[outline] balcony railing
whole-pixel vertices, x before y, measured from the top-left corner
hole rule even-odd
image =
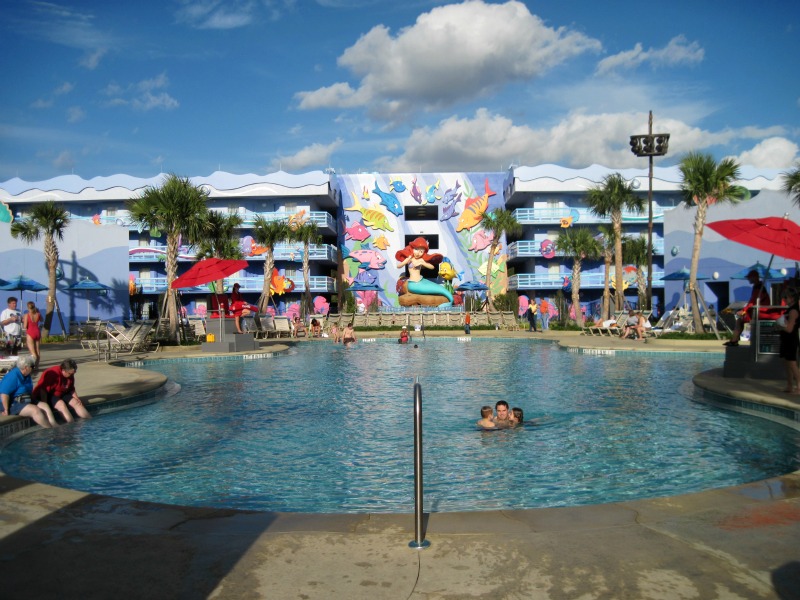
[[[245,293],[261,293],[263,289],[263,277],[231,277],[224,279],[229,290],[236,283],[240,283],[240,292]],[[141,292],[146,294],[159,293],[167,289],[167,276],[155,276],[147,278],[139,278],[135,279],[136,286],[141,288]],[[334,279],[326,276],[310,276],[309,281],[311,293],[336,293],[336,284]],[[182,288],[180,292],[190,294],[207,294],[211,293],[207,285],[188,288]],[[295,287],[292,293],[305,292],[302,274],[287,277],[294,282]]]
[[[509,244],[508,249],[509,260],[517,258],[542,258],[542,242],[549,241],[553,243],[553,248],[554,256],[563,257],[564,253],[555,249],[555,239],[543,236],[538,236],[531,240],[522,240]],[[663,256],[664,250],[664,242],[662,238],[654,238],[653,242],[654,254],[658,256]]]
[[[523,225],[550,224],[560,224],[561,219],[572,217],[574,223],[590,224],[611,223],[610,217],[600,218],[590,210],[585,208],[579,208],[560,207],[558,208],[520,208],[513,211],[515,218]],[[648,219],[647,212],[634,212],[622,211],[623,222],[634,223],[647,223]],[[653,221],[659,223],[663,223],[664,210],[654,206]]]
[[[101,215],[87,216],[70,214],[70,219],[76,221],[90,221],[100,225],[107,225],[114,224],[138,231],[138,226],[133,225],[130,221],[128,210],[119,210],[112,215]],[[291,212],[267,212],[261,213],[250,211],[236,213],[244,219],[240,229],[252,229],[257,216],[263,216],[267,221],[280,220],[288,220],[295,215],[297,211]],[[309,222],[314,222],[321,229],[329,229],[331,234],[336,232],[336,218],[324,211],[312,211],[305,214]]]
[[[564,273],[555,274],[519,274],[509,277],[509,281],[508,286],[509,290],[540,289],[547,289],[562,288],[566,278],[571,277],[571,273]],[[604,288],[604,273],[582,273],[580,280],[581,289],[588,288]],[[663,271],[653,271],[653,288],[664,288],[664,282],[660,279],[664,275]],[[636,287],[634,283],[631,287]]]
[[[129,262],[160,262],[165,260],[166,252],[166,245],[158,245],[144,246],[129,245]],[[303,250],[302,245],[292,244],[280,244],[275,247],[274,254],[274,260],[302,262]],[[325,261],[336,262],[338,254],[335,246],[327,244],[311,245],[309,249],[309,261]],[[179,251],[178,262],[191,262],[196,260],[196,247],[184,248]],[[254,256],[245,256],[246,260],[257,262],[264,260],[264,254],[258,254]]]

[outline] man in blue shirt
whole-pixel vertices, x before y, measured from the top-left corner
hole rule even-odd
[[[35,362],[32,356],[22,356],[17,359],[16,366],[7,373],[0,381],[0,400],[2,404],[2,411],[0,416],[6,416],[17,415],[30,418],[37,424],[45,428],[49,428],[56,424],[52,412],[49,416],[45,410],[31,403],[30,397],[33,387],[31,376]]]

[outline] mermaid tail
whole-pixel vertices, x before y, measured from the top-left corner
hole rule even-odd
[[[441,285],[429,280],[424,279],[414,282],[408,280],[407,289],[411,292],[422,295],[440,295],[448,298],[449,302],[442,304],[445,305],[453,304],[453,296],[451,292]]]

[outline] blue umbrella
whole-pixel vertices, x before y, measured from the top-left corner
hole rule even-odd
[[[19,275],[0,286],[0,290],[9,291],[32,291],[37,292],[47,290],[47,286],[29,278]]]
[[[688,281],[690,278],[690,270],[684,267],[678,271],[669,274],[662,277],[661,279],[667,281]],[[710,278],[704,275],[698,274],[696,277],[697,280],[706,280]]]
[[[104,284],[88,279],[84,279],[66,288],[67,290],[74,291],[107,291],[112,289],[112,288]],[[87,323],[89,319],[90,309],[90,300],[87,294]]]
[[[383,291],[383,288],[376,284],[370,283],[354,282],[348,289],[348,291]]]
[[[485,291],[489,289],[486,285],[480,282],[474,281],[468,281],[460,284],[456,289],[460,291]]]
[[[730,279],[746,279],[749,272],[754,270],[757,271],[761,280],[779,280],[784,279],[784,275],[777,269],[767,269],[767,267],[759,262],[755,263],[755,264],[745,268],[732,275]]]

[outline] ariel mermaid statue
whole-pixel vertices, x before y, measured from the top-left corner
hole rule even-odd
[[[444,307],[451,306],[453,301],[453,295],[448,289],[441,285],[422,277],[422,268],[435,269],[443,259],[442,254],[428,254],[429,247],[427,241],[421,236],[412,241],[403,249],[396,253],[397,267],[401,268],[406,267],[408,272],[408,278],[404,285],[398,285],[398,289],[402,287],[399,303],[405,306],[420,304]],[[402,293],[405,289],[408,293]]]

